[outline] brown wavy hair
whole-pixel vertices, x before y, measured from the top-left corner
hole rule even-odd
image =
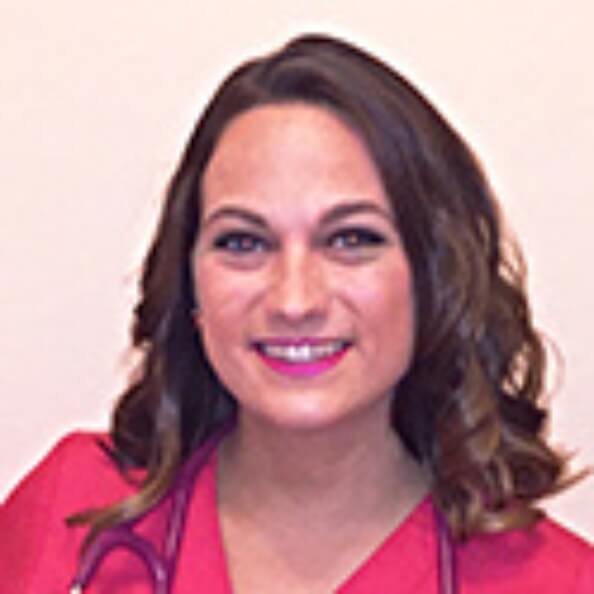
[[[409,82],[385,64],[357,47],[327,36],[312,35],[296,38],[275,53],[244,63],[223,82],[198,121],[170,183],[156,234],[145,261],[132,333],[133,345],[142,356],[134,379],[115,407],[111,429],[112,453],[124,471],[137,466],[146,470],[137,495],[107,508],[75,515],[70,522],[91,524],[90,539],[105,528],[140,515],[165,495],[182,463],[236,408],[235,400],[218,379],[205,354],[192,317],[194,302],[190,255],[199,233],[202,176],[222,132],[234,117],[256,106],[297,101],[326,107],[347,121],[365,142],[384,183],[413,272],[416,307],[416,347],[411,367],[394,391],[391,423],[410,453],[431,472],[433,497],[457,538],[532,524],[541,514],[534,502],[564,485],[565,461],[547,445],[543,436],[545,413],[541,405],[545,359],[543,344],[532,323],[524,285],[525,271],[518,251],[503,230],[497,203],[471,149],[428,101]]]

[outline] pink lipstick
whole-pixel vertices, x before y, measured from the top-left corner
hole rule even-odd
[[[352,344],[343,340],[337,340],[314,338],[286,339],[276,338],[255,343],[255,349],[261,359],[268,367],[281,374],[293,377],[311,377],[319,375],[336,366],[342,359]]]

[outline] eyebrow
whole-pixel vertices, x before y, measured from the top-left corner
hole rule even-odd
[[[344,202],[329,209],[321,218],[321,224],[326,225],[335,222],[343,218],[357,214],[366,213],[376,214],[386,219],[392,224],[395,222],[392,214],[387,210],[370,201]]]
[[[390,212],[374,203],[367,201],[357,201],[355,202],[341,203],[331,208],[323,214],[320,221],[321,225],[328,225],[334,223],[339,220],[356,214],[367,213],[376,214],[387,220],[390,224],[395,225],[394,217]],[[212,225],[215,221],[229,217],[234,218],[238,218],[258,227],[266,229],[270,228],[264,217],[250,210],[241,207],[231,206],[226,206],[216,210],[206,218],[203,224],[203,228]]]
[[[264,218],[258,214],[250,210],[241,207],[227,206],[216,210],[206,218],[202,226],[205,228],[211,225],[218,220],[226,218],[238,218],[256,226],[264,228],[268,228],[269,226]]]

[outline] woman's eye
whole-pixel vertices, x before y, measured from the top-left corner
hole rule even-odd
[[[386,242],[385,236],[371,229],[359,228],[347,228],[333,233],[328,240],[328,247],[344,250],[374,247],[380,246]]]
[[[216,238],[213,245],[216,249],[239,255],[265,251],[269,246],[266,240],[254,234],[245,232],[228,232]]]

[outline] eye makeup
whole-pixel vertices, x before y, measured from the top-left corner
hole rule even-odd
[[[247,254],[255,252],[261,252],[270,248],[270,242],[259,235],[249,231],[243,230],[236,230],[223,232],[216,236],[211,244],[215,249],[237,255]]]

